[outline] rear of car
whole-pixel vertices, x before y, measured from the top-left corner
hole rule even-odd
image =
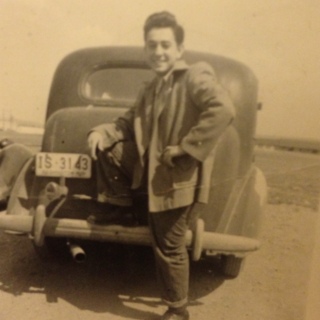
[[[89,215],[96,210],[96,171],[95,164],[89,156],[86,140],[89,130],[98,124],[110,122],[133,105],[140,87],[152,78],[152,74],[144,62],[142,49],[131,47],[83,49],[75,52],[65,58],[58,67],[52,83],[47,110],[45,131],[40,152],[30,157],[21,169],[11,192],[6,215],[0,217],[0,227],[12,233],[24,233],[29,235],[37,248],[47,248],[61,242],[68,246],[76,259],[82,259],[84,254],[77,244],[78,240],[106,241],[142,245],[151,245],[149,230],[144,219],[139,219],[130,225],[116,224],[101,226],[88,224],[86,220]],[[194,260],[216,256],[220,256],[225,274],[233,277],[239,273],[242,262],[247,254],[258,249],[260,245],[258,238],[266,195],[266,186],[264,176],[254,163],[254,135],[258,105],[257,100],[257,80],[251,71],[244,65],[228,58],[193,52],[187,52],[185,56],[188,63],[204,60],[213,66],[222,85],[228,90],[237,110],[237,115],[233,124],[224,133],[216,150],[214,169],[211,177],[210,202],[206,205],[196,205],[194,209],[200,218],[191,227],[186,236],[186,243]],[[141,212],[141,217],[145,216],[147,212]]]

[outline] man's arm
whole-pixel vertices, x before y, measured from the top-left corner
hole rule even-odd
[[[167,146],[164,151],[162,157],[162,161],[170,167],[174,167],[173,158],[187,154],[200,161],[204,161],[210,153],[217,143],[218,139],[227,127],[232,121],[235,115],[235,109],[233,103],[225,89],[218,83],[216,76],[210,65],[201,62],[195,65],[190,68],[187,83],[187,89],[196,107],[199,108],[200,114],[198,122],[191,129],[187,135],[182,140],[181,144],[176,146]]]
[[[204,161],[215,146],[220,136],[231,123],[235,115],[235,108],[231,99],[228,93],[220,84],[212,68],[206,63],[197,63],[190,71],[189,78],[187,82],[187,88],[194,103],[200,110],[200,114],[198,122],[191,129],[187,135],[182,140],[180,147],[188,154],[200,161]]]
[[[133,126],[134,119],[135,109],[141,102],[143,95],[143,90],[141,90],[136,101],[135,105],[112,123],[107,123],[99,125],[95,127],[89,132],[87,141],[89,146],[91,156],[96,160],[96,151],[99,150],[101,151],[106,149],[111,148],[116,144],[121,141],[134,140],[134,124]]]

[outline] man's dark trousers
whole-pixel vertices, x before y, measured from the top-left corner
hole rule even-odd
[[[189,214],[191,210],[191,206],[188,206],[160,212],[153,212],[148,214],[148,220],[153,242],[153,247],[156,263],[157,272],[162,298],[165,303],[172,307],[181,307],[187,303],[189,283],[189,258],[185,243],[185,235],[188,229]],[[102,152],[98,154],[97,169],[97,177],[104,194],[103,198],[108,202],[121,205],[121,194],[124,195],[124,206],[128,206],[128,199],[133,166],[132,163],[132,148],[126,148],[126,143],[118,143],[112,150],[113,154],[120,158],[119,160],[126,159],[120,167],[109,162],[107,156]],[[138,196],[139,208],[148,208],[147,203],[147,186],[145,182],[138,191],[142,193],[141,197],[137,192],[133,192],[133,197]],[[125,151],[130,149],[130,155]],[[142,180],[147,182],[147,176]],[[125,164],[130,162],[130,166]],[[137,202],[133,198],[133,203]],[[141,205],[141,201],[146,202]],[[116,199],[113,203],[112,199]],[[128,161],[131,157],[131,161]]]

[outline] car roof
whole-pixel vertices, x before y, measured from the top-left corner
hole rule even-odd
[[[143,47],[121,46],[111,46],[109,47],[97,47],[80,49],[67,55],[59,64],[54,75],[49,95],[46,118],[59,109],[70,106],[83,106],[89,103],[79,95],[79,84],[84,74],[89,72],[100,65],[121,65],[136,66],[140,68],[148,68],[145,60]],[[241,62],[225,57],[209,53],[205,53],[193,51],[186,51],[183,57],[189,65],[199,61],[204,61],[210,64],[214,69],[220,81],[225,82],[229,85],[230,81],[234,83],[234,79],[238,79],[241,84],[247,88],[247,95],[255,95],[257,90],[257,81],[251,70]]]

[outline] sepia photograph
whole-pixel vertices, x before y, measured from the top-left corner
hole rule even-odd
[[[320,104],[318,85],[320,81],[320,2],[316,0],[215,0],[135,0],[0,0],[0,320],[130,320],[319,320],[320,314]]]

